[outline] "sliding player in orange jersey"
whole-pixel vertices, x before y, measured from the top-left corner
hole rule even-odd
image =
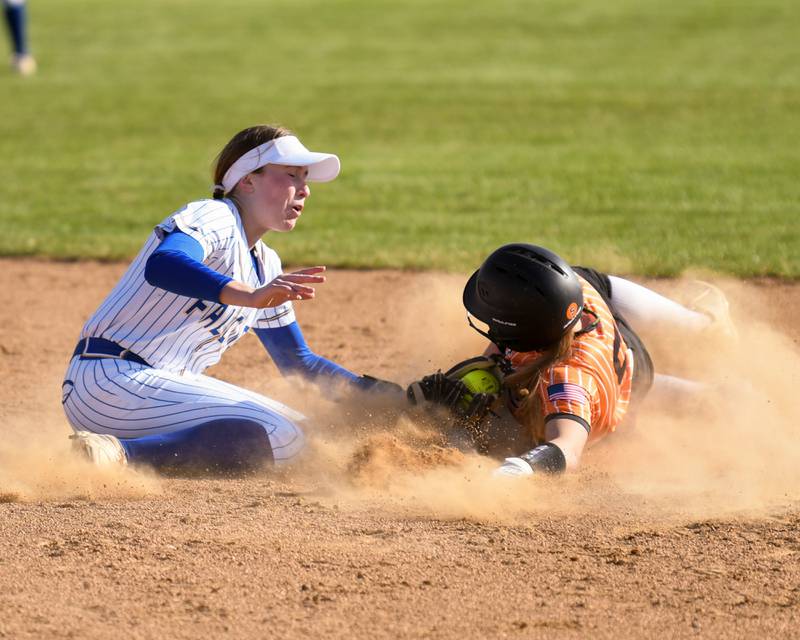
[[[448,372],[429,375],[409,386],[408,397],[414,403],[428,402],[451,407],[478,450],[510,449],[512,454],[495,473],[509,476],[560,472],[577,467],[586,444],[612,433],[655,384],[665,391],[692,390],[696,383],[654,373],[651,357],[626,317],[634,323],[670,323],[686,331],[703,331],[721,322],[725,331],[732,332],[724,296],[719,304],[724,319],[694,311],[634,283],[589,269],[569,266],[562,258],[545,248],[527,244],[509,244],[493,252],[467,282],[462,296],[470,325],[492,342],[484,357],[465,362]],[[489,368],[503,382],[500,394],[471,392],[460,378],[471,367]]]

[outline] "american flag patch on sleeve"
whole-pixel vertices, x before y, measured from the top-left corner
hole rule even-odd
[[[568,401],[580,404],[588,404],[588,391],[581,386],[573,383],[566,382],[551,385],[547,387],[547,394],[548,400],[553,402],[558,401]]]

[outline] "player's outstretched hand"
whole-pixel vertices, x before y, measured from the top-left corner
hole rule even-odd
[[[286,302],[313,299],[316,290],[309,284],[317,284],[325,282],[325,276],[319,275],[325,271],[326,267],[322,266],[316,266],[288,273],[283,273],[264,286],[256,289],[235,281],[230,282],[225,286],[220,294],[220,301],[227,304],[256,308],[265,308],[278,306]]]
[[[315,294],[315,289],[308,284],[317,284],[325,282],[325,276],[319,274],[325,271],[325,266],[318,266],[282,274],[263,287],[256,289],[253,293],[253,307],[261,308],[278,306],[286,302],[312,299]]]

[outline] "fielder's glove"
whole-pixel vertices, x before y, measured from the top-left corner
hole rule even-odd
[[[487,393],[474,393],[471,400],[465,407],[463,403],[459,403],[456,407],[455,412],[457,416],[463,422],[469,425],[480,424],[490,414],[498,399],[498,395]]]
[[[479,356],[459,362],[443,374],[440,370],[409,385],[407,395],[409,402],[414,405],[429,403],[441,405],[449,408],[459,416],[474,419],[482,419],[497,397],[494,393],[478,393],[472,394],[461,379],[470,372],[483,369],[488,371],[501,383],[506,370],[504,369],[505,361],[501,356]],[[469,402],[464,397],[474,395]]]
[[[498,395],[489,393],[472,393],[461,380],[452,378],[439,371],[411,384],[406,391],[409,402],[414,405],[428,403],[445,407],[454,415],[459,426],[467,427],[469,431],[477,433],[477,428],[487,417],[498,400]]]
[[[444,406],[454,411],[463,396],[469,393],[468,389],[460,380],[448,378],[443,372],[439,371],[433,374],[425,376],[420,380],[410,384],[406,392],[409,402],[414,405],[426,402]]]

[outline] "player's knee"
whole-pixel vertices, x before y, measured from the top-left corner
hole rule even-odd
[[[285,420],[278,424],[271,427],[269,433],[275,464],[281,466],[292,462],[302,451],[305,447],[305,438],[301,429],[295,424],[289,420]]]

